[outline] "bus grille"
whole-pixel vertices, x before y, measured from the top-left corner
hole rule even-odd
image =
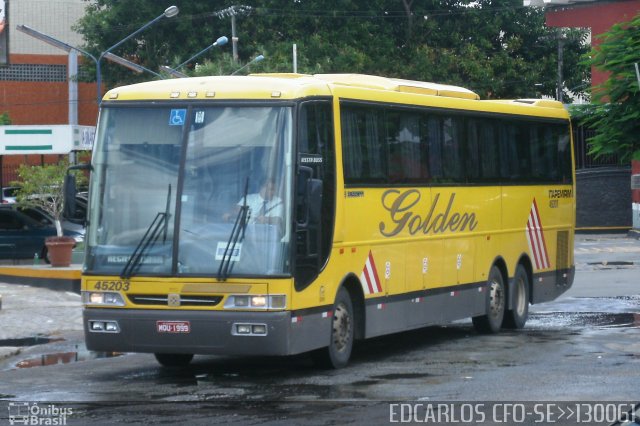
[[[178,306],[215,306],[220,303],[223,297],[218,295],[207,296],[181,295],[180,298],[180,302]],[[129,300],[134,304],[139,305],[169,306],[169,295],[164,294],[160,295],[146,294],[140,295],[128,295]]]

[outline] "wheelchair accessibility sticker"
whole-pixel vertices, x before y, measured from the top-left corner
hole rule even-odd
[[[169,124],[171,126],[180,126],[184,125],[186,118],[186,109],[172,109],[170,113]]]

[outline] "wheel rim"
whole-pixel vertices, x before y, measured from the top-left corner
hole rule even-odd
[[[349,346],[352,325],[350,316],[346,306],[342,302],[336,306],[333,319],[333,341],[335,349],[340,352],[344,351]]]
[[[501,284],[495,280],[493,280],[490,285],[490,313],[491,317],[495,319],[499,318],[503,311],[504,305],[504,291]]]
[[[525,285],[524,280],[521,278],[516,281],[516,303],[515,310],[518,316],[523,316],[525,311],[527,302],[525,296],[526,294],[525,289]]]

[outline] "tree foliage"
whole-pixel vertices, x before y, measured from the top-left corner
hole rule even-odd
[[[594,88],[592,97],[595,103],[574,109],[574,115],[579,116],[580,122],[595,131],[595,136],[589,140],[591,153],[598,157],[611,154],[619,155],[621,163],[627,163],[632,159],[640,160],[640,85],[635,72],[635,63],[640,62],[640,13],[632,21],[615,25],[606,33],[601,36],[601,44],[591,52],[585,64],[609,73],[608,79],[602,84]]]
[[[69,165],[68,161],[64,160],[56,164],[52,164],[40,166],[32,166],[25,164],[21,164],[17,170],[18,180],[11,183],[20,187],[16,195],[16,200],[19,206],[27,208],[39,208],[47,213],[55,220],[58,236],[62,236],[62,229],[60,225],[64,209],[64,181]],[[76,174],[78,178],[86,180],[83,174]]]
[[[0,115],[0,125],[11,125],[12,123],[12,122],[8,113],[6,112],[1,114]]]
[[[556,88],[557,46],[558,30],[546,28],[542,9],[526,7],[512,0],[427,0],[420,2],[412,0],[260,0],[236,9],[237,34],[240,60],[236,64],[230,57],[231,45],[212,49],[182,70],[189,74],[228,74],[261,53],[265,55],[265,61],[246,68],[252,72],[292,72],[292,44],[296,42],[298,51],[298,73],[364,73],[465,86],[488,98],[553,96]],[[155,70],[162,64],[175,66],[213,42],[220,35],[231,37],[230,8],[235,2],[227,0],[173,0],[180,9],[178,17],[162,20],[113,52]],[[98,54],[163,12],[155,0],[90,0],[86,14],[75,27],[86,37],[88,50]],[[570,30],[566,32],[564,60],[565,88],[581,86],[588,77],[588,67],[579,64],[580,55],[585,54],[584,31]],[[105,63],[104,76],[109,85],[135,81],[129,70]],[[147,80],[149,75],[136,77]]]

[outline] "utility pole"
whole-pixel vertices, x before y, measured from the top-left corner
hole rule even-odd
[[[559,34],[558,39],[558,53],[557,76],[557,99],[559,102],[563,102],[563,52],[564,36],[561,34]]]
[[[236,63],[238,60],[238,47],[237,49],[238,39],[236,33],[236,17],[235,10],[234,10],[231,15],[232,35],[232,43],[233,59]]]

